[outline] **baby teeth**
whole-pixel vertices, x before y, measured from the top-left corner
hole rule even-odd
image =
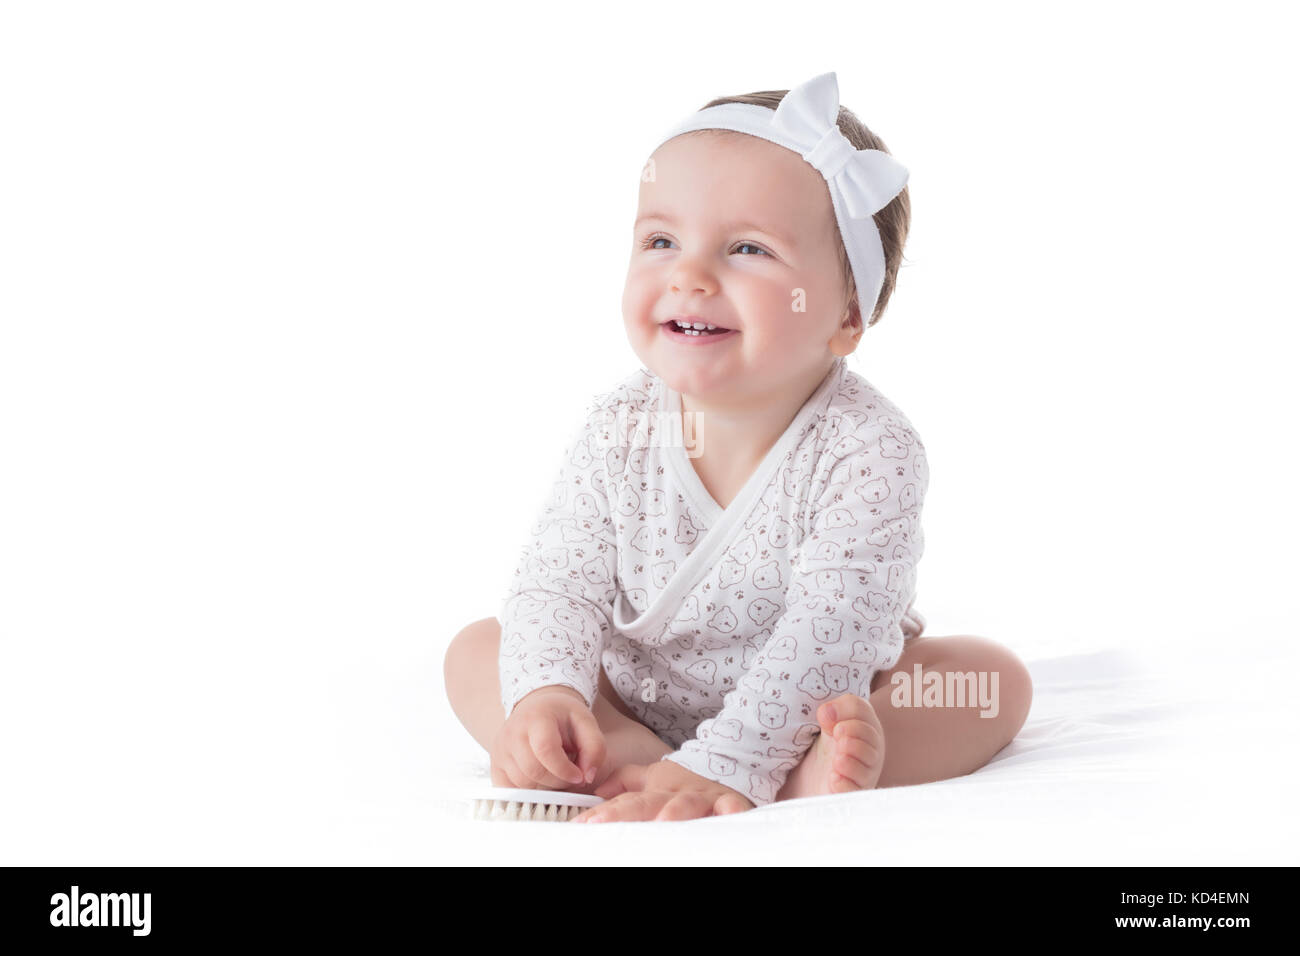
[[[703,334],[704,330],[714,330],[718,327],[712,324],[700,323],[683,323],[673,319],[675,325],[678,329],[686,334],[693,335]]]

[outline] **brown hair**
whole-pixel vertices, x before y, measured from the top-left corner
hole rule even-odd
[[[909,231],[911,215],[909,193],[906,187],[872,217],[879,232],[885,260],[885,272],[879,296],[867,327],[874,325],[883,313],[896,284],[897,277],[903,258],[903,247]],[[856,149],[874,149],[888,153],[885,143],[848,109],[841,104],[836,121],[839,130]],[[757,105],[775,110],[789,90],[778,90],[715,98],[700,109],[731,103]],[[836,233],[839,258],[847,290],[846,304],[856,300],[856,285],[846,251],[837,228]],[[727,132],[715,130],[703,130],[698,132]]]

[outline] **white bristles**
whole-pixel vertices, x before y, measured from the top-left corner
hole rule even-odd
[[[602,798],[587,794],[572,793],[564,791],[549,791],[503,788],[488,788],[474,794],[472,798],[474,819],[498,821],[527,821],[568,822],[584,810],[604,802]]]
[[[473,814],[475,819],[491,820],[567,822],[584,810],[584,807],[570,806],[561,806],[523,801],[510,801],[480,799],[474,799]]]

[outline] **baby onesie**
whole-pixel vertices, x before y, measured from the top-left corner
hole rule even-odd
[[[916,567],[924,548],[920,518],[929,472],[920,437],[899,409],[839,358],[730,505],[723,509],[709,494],[688,459],[696,441],[707,442],[707,415],[697,435],[683,425],[680,395],[644,367],[592,402],[585,424],[571,437],[559,474],[521,555],[501,610],[500,681],[504,713],[537,687],[559,684],[575,688],[591,706],[602,666],[612,686],[639,719],[675,750],[664,758],[740,792],[759,806],[772,802],[781,785],[820,731],[815,710],[844,691],[868,697],[873,674],[896,665],[905,639],[921,633],[925,620],[914,610]]]

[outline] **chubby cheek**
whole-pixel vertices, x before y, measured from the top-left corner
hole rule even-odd
[[[818,323],[811,311],[800,311],[796,307],[806,302],[806,297],[802,300],[793,294],[794,287],[784,284],[753,302],[748,312],[751,330],[756,334],[751,337],[762,340],[761,345],[765,351],[775,349],[785,352],[801,352],[806,348]]]
[[[803,276],[771,297],[771,308],[764,313],[769,320],[766,325],[769,342],[795,352],[817,350],[825,346],[833,331],[835,314],[839,306],[836,287],[818,277]]]
[[[630,272],[625,285],[622,300],[622,310],[626,329],[629,335],[645,337],[653,331],[654,319],[655,295],[651,284],[634,272]]]
[[[643,345],[647,338],[647,326],[649,313],[645,307],[643,300],[633,295],[630,290],[625,289],[622,302],[622,310],[625,332],[630,343],[635,347]]]

